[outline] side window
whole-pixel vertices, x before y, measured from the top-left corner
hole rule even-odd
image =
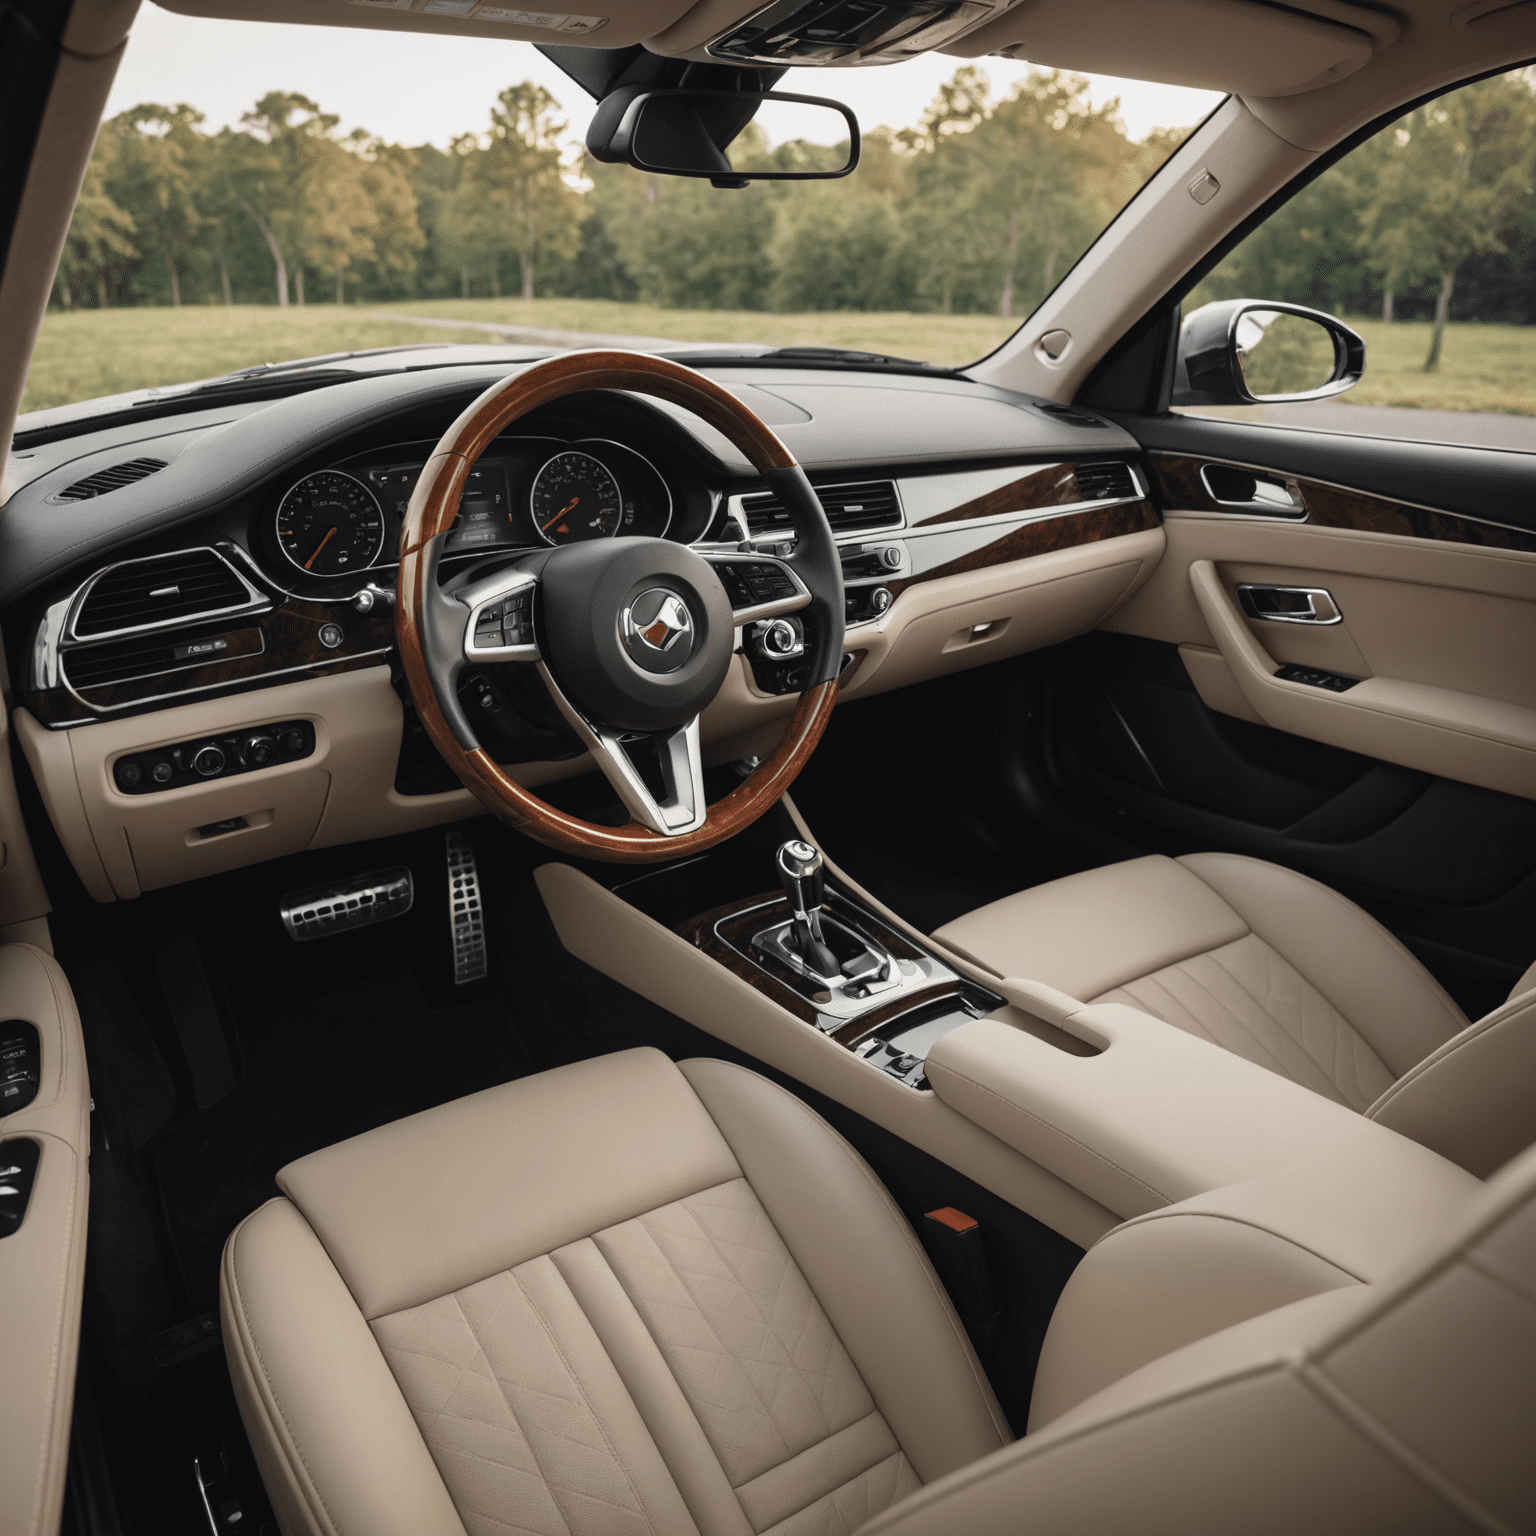
[[[1365,377],[1345,395],[1301,403],[1183,407],[1186,412],[1378,436],[1536,451],[1536,68],[1527,67],[1462,87],[1410,112],[1349,153],[1252,232],[1184,299],[1184,316],[1213,301],[1242,298],[1304,305],[1337,316],[1365,340]],[[1280,392],[1289,386],[1279,378],[1253,393]]]

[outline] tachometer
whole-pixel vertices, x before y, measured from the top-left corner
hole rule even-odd
[[[619,529],[623,511],[622,491],[612,471],[591,455],[573,450],[561,451],[545,463],[534,478],[530,493],[530,507],[535,527],[546,542],[556,545],[613,536]]]
[[[313,576],[336,577],[365,569],[378,559],[385,541],[385,518],[379,502],[368,486],[347,473],[329,470],[308,475],[289,490],[276,513],[275,530],[277,545],[292,564]]]

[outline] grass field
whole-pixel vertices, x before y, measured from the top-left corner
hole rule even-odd
[[[281,311],[269,306],[142,308],[48,314],[30,369],[23,410],[35,410],[122,391],[182,382],[257,363],[343,350],[411,343],[492,341],[484,332],[417,328],[398,316],[707,341],[764,341],[782,345],[817,344],[864,348],[948,364],[964,364],[990,351],[1010,333],[1014,323],[993,316],[886,313],[783,314],[725,311],[683,311],[599,301],[548,299],[525,304],[516,300],[420,301],[363,307],[318,305]],[[1448,327],[1440,372],[1428,376],[1421,371],[1429,340],[1428,323],[1353,320],[1369,344],[1366,379],[1344,399],[1364,404],[1536,414],[1536,327],[1454,324]]]

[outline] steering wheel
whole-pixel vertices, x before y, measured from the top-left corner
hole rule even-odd
[[[447,429],[418,480],[402,526],[396,630],[407,686],[428,735],[446,762],[483,804],[533,838],[567,853],[617,862],[653,862],[704,850],[731,836],[764,814],[793,781],[823,733],[834,704],[844,639],[844,596],[839,555],[821,504],[799,464],[772,430],[722,386],[694,370],[647,354],[584,350],[540,362],[487,388]],[[726,436],[750,461],[788,512],[797,542],[791,556],[693,549],[653,536],[600,538],[520,555],[491,577],[445,580],[439,576],[445,544],[470,468],[509,424],[547,402],[590,390],[622,390],[651,395],[692,411]],[[611,783],[633,820],[621,828],[595,824],[553,808],[519,783],[482,748],[456,691],[464,667],[490,663],[536,666],[558,709]],[[729,674],[739,626],[799,610],[805,612],[806,684],[775,748],[736,789],[712,806],[705,804],[699,718]],[[654,742],[664,791],[658,799],[630,755]]]

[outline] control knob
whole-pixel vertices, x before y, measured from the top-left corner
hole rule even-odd
[[[212,777],[217,775],[225,768],[226,756],[222,748],[214,743],[208,743],[197,750],[192,759],[192,766],[195,772],[204,777]]]
[[[247,738],[243,746],[243,757],[249,763],[256,766],[265,766],[275,759],[279,750],[278,745],[272,736],[266,733],[257,733]]]
[[[885,567],[891,570],[900,570],[902,563],[902,556],[901,549],[896,546],[887,546],[881,552],[881,561]]]
[[[802,632],[798,622],[784,618],[779,618],[760,622],[754,628],[753,639],[761,656],[768,660],[779,661],[795,659],[804,654],[805,646]]]
[[[296,754],[303,751],[305,743],[303,734],[298,728],[291,728],[282,735],[282,745],[285,751],[291,754]]]
[[[877,586],[869,593],[869,604],[872,613],[876,615],[882,614],[890,608],[894,599],[890,589],[884,586]]]

